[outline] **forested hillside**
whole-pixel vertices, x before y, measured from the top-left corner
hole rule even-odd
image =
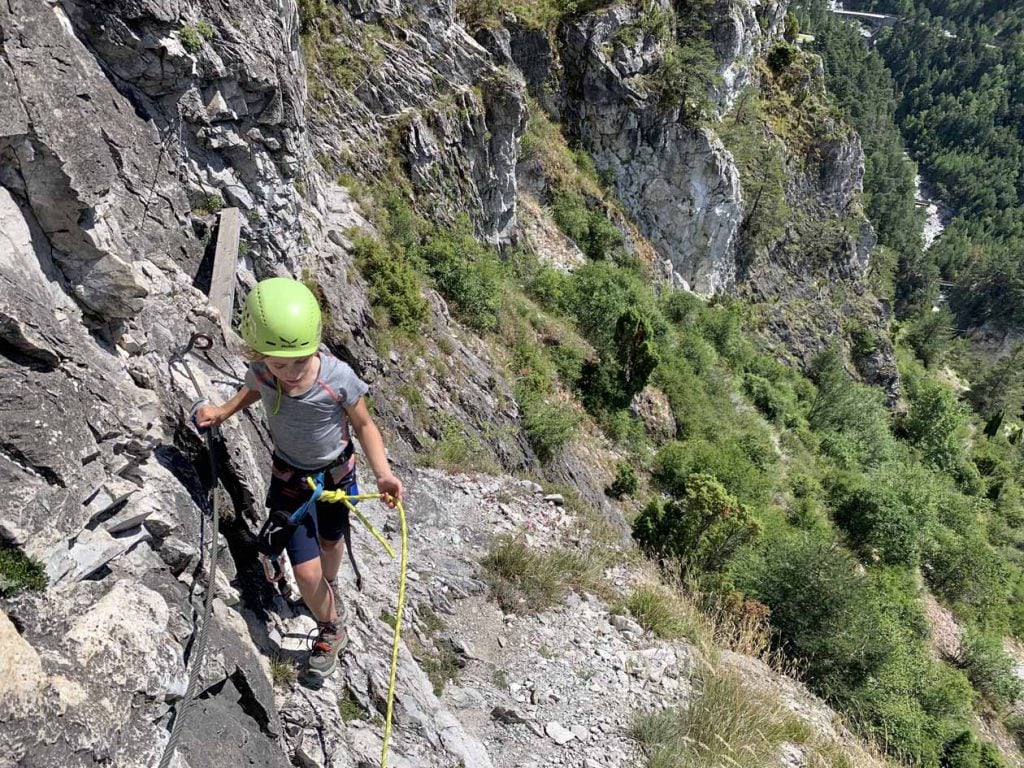
[[[902,21],[869,42],[859,25],[828,12],[826,3],[804,3],[796,9],[801,31],[814,36],[803,44],[822,55],[829,90],[863,139],[866,157],[864,205],[880,236],[872,271],[876,288],[895,301],[902,372],[911,402],[910,414],[895,420],[894,434],[913,443],[929,431],[928,446],[918,443],[924,476],[955,478],[956,492],[929,503],[920,480],[910,481],[905,456],[891,466],[908,509],[907,526],[916,533],[895,547],[870,550],[874,562],[918,566],[928,589],[950,608],[967,630],[962,651],[983,655],[990,664],[1001,655],[1003,634],[1020,635],[1021,559],[1020,426],[1022,398],[1021,347],[1013,342],[1024,316],[1024,243],[1021,239],[1024,208],[1021,12],[1008,4],[889,1],[848,3],[846,7],[900,15]],[[914,208],[914,164],[914,159],[939,196],[954,208],[955,216],[937,242],[926,251],[921,240],[921,216]],[[862,531],[887,518],[885,542],[896,543],[893,513],[900,503],[890,498],[869,515],[843,501],[831,505],[832,517],[855,548]],[[987,712],[1006,718],[1013,691],[995,695],[989,685]],[[914,764],[933,764],[921,745],[896,726],[910,752],[903,757]],[[888,725],[910,722],[906,708],[884,716]],[[953,531],[964,538],[941,555]],[[978,764],[945,756],[941,765]],[[943,431],[959,421],[959,438]],[[978,663],[962,667],[976,676]],[[875,480],[872,493],[887,485]],[[955,552],[956,567],[945,557]],[[987,687],[975,677],[975,689]]]
[[[1024,24],[1018,4],[977,0],[855,0],[848,7],[897,14],[905,20],[879,40],[878,50],[887,62],[900,94],[897,118],[910,150],[940,194],[958,213],[944,237],[937,243],[931,260],[944,279],[954,283],[949,295],[961,329],[985,326],[1000,332],[1019,330],[1024,323],[1024,66]]]

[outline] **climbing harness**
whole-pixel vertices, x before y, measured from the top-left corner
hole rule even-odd
[[[388,747],[392,728],[393,707],[396,684],[402,615],[404,606],[408,552],[406,515],[400,499],[396,504],[399,515],[401,542],[401,550],[398,599],[395,618],[385,724],[381,761],[381,768],[386,768]],[[359,494],[351,495],[338,490],[318,490],[312,479],[307,479],[313,492],[320,500],[332,503],[343,503],[368,529],[383,546],[390,556],[394,558],[394,552],[385,539],[356,508],[352,501],[382,499],[386,494]]]

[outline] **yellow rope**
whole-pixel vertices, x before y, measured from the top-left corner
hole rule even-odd
[[[387,754],[392,722],[393,704],[396,682],[401,623],[404,604],[407,566],[407,534],[406,517],[402,503],[398,500],[397,507],[399,514],[401,534],[401,558],[398,601],[395,621],[386,716],[381,762],[381,768],[387,768]]]
[[[401,552],[398,600],[395,618],[384,734],[381,758],[381,768],[387,768],[387,756],[392,726],[393,707],[396,684],[401,624],[405,598],[408,547],[407,542],[407,527],[405,511],[402,502],[398,501],[396,506],[399,514],[401,537]],[[321,492],[320,500],[333,503],[342,502],[352,511],[386,549],[391,557],[394,557],[394,552],[387,542],[351,502],[361,500],[381,499],[384,494],[366,494],[350,495],[338,490]],[[306,478],[311,487],[316,488],[311,478]]]

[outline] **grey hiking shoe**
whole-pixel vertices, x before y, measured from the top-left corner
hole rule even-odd
[[[308,669],[311,674],[321,677],[326,677],[333,673],[337,665],[337,659],[340,652],[347,644],[348,639],[345,630],[336,622],[318,623],[316,639],[312,642],[312,647],[308,662]]]

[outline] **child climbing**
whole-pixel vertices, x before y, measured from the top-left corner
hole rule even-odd
[[[243,387],[222,406],[202,406],[195,415],[200,428],[214,427],[262,398],[274,447],[271,482],[266,501],[271,520],[284,521],[311,496],[307,478],[322,474],[324,490],[339,489],[351,494],[357,493],[355,459],[348,429],[352,426],[386,503],[393,507],[402,497],[402,484],[390,468],[381,434],[372,419],[363,398],[368,388],[346,363],[319,351],[321,335],[321,310],[313,293],[302,283],[285,277],[260,281],[247,297],[242,318],[242,335],[249,348],[250,363]],[[344,551],[344,531],[349,521],[344,505],[317,502],[295,527],[285,545],[302,598],[319,625],[308,661],[309,672],[322,678],[331,675],[347,639],[334,586]]]

